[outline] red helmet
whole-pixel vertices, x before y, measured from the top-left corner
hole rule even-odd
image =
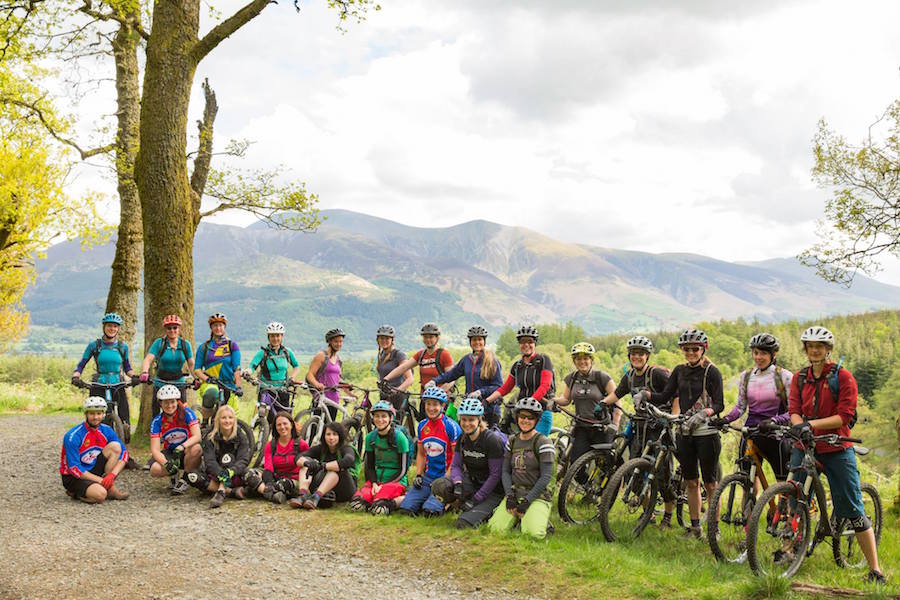
[[[166,316],[165,316],[162,322],[163,326],[165,327],[169,325],[175,325],[182,326],[182,319],[177,315],[171,314]]]

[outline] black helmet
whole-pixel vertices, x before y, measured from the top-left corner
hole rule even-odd
[[[440,330],[437,324],[429,322],[422,325],[420,331],[420,335],[440,335]]]
[[[389,325],[382,325],[377,329],[376,336],[384,336],[392,338],[396,337],[395,336],[395,331],[393,327]]]
[[[473,326],[468,329],[467,336],[468,338],[479,337],[487,338],[488,334],[487,330],[481,326]]]
[[[519,328],[516,333],[516,339],[519,340],[524,337],[531,337],[537,342],[539,335],[538,330],[534,326],[528,325]]]
[[[706,349],[708,349],[709,342],[708,337],[703,331],[695,328],[691,328],[682,332],[678,339],[678,346],[680,347],[691,344],[697,344],[702,346]]]
[[[626,344],[627,351],[636,350],[642,350],[648,353],[653,353],[653,345],[651,340],[644,336],[638,335],[629,339]]]
[[[749,340],[749,346],[751,349],[756,348],[769,352],[777,352],[779,349],[779,343],[776,337],[772,334],[763,332],[755,335]]]
[[[335,328],[327,331],[325,335],[325,339],[326,343],[331,341],[334,337],[345,337],[345,332],[340,328]]]

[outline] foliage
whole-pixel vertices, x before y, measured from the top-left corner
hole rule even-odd
[[[896,100],[869,129],[867,136],[857,144],[848,143],[845,138],[832,131],[824,119],[820,120],[814,143],[815,166],[812,171],[813,178],[820,187],[833,189],[833,195],[826,203],[824,220],[819,223],[820,241],[799,256],[804,263],[814,266],[823,278],[849,284],[858,270],[872,275],[880,269],[878,258],[884,251],[900,257],[900,100]]]

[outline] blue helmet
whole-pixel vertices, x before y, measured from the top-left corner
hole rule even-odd
[[[457,416],[474,416],[479,417],[484,415],[484,406],[480,399],[476,398],[466,398],[461,402],[457,412]]]
[[[370,410],[371,413],[377,412],[381,411],[390,413],[393,418],[396,414],[396,410],[394,406],[389,402],[384,400],[379,400],[374,404]]]
[[[120,326],[123,324],[123,320],[121,316],[113,311],[109,313],[105,314],[102,320],[102,324],[112,323]]]
[[[430,387],[427,387],[421,395],[421,399],[424,403],[425,400],[434,400],[438,401],[442,404],[446,404],[448,401],[448,396],[445,390],[437,386]]]

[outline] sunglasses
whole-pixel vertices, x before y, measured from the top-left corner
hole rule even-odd
[[[700,352],[702,348],[703,347],[697,346],[685,346],[682,348],[684,352]]]
[[[167,330],[175,330],[180,328],[180,326],[178,325],[169,325],[165,326],[166,331]]]
[[[520,413],[517,417],[518,419],[522,419],[532,421],[536,421],[538,417],[532,414],[528,413]]]

